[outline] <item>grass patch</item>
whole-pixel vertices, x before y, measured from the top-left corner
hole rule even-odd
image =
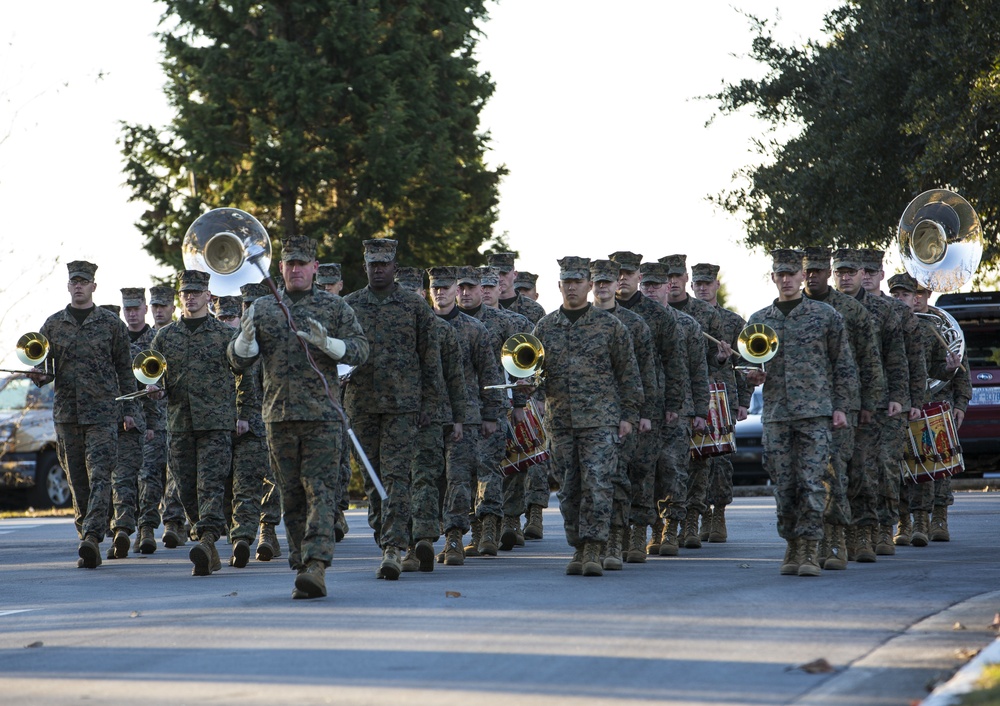
[[[979,706],[994,705],[1000,703],[1000,664],[993,663],[985,666],[980,677],[976,683],[976,690],[962,695],[958,703],[962,706]]]

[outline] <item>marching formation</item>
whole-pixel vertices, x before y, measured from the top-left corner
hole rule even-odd
[[[542,511],[555,487],[571,556],[565,574],[598,576],[654,555],[668,557],[727,539],[726,508],[732,501],[733,425],[746,417],[754,386],[763,385],[764,465],[775,487],[778,534],[788,542],[780,573],[808,577],[893,554],[896,546],[948,540],[949,473],[927,467],[958,448],[956,435],[971,395],[968,363],[948,347],[926,314],[929,291],[908,273],[891,276],[883,293],[882,251],[839,249],[775,250],[771,275],[778,296],[747,321],[718,304],[719,266],[672,254],[653,261],[623,250],[602,259],[569,256],[558,260],[561,307],[547,315],[537,301],[536,276],[516,270],[514,253],[491,254],[486,266],[436,266],[425,271],[398,265],[392,239],[364,241],[366,287],[343,296],[340,265],[316,261],[316,241],[298,235],[281,241],[280,282],[243,283],[240,296],[212,296],[210,273],[190,268],[178,274],[177,288],[122,289],[122,319],[94,302],[97,265],[79,260],[68,264],[70,303],[41,326],[50,358],[29,374],[37,386],[55,382],[54,414],[61,458],[72,488],[81,569],[159,550],[154,531],[163,523],[163,548],[187,545],[194,576],[208,576],[223,567],[217,544],[228,538],[233,568],[264,561],[283,556],[274,526],[284,519],[289,566],[295,571],[293,598],[323,597],[336,543],[349,531],[345,518],[352,459],[365,481],[369,524],[382,554],[374,576],[385,581],[511,551],[543,535]]]

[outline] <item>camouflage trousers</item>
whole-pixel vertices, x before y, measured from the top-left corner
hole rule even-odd
[[[723,507],[733,503],[733,464],[728,454],[709,457],[709,469],[706,502],[707,506]]]
[[[686,517],[689,475],[690,453],[689,447],[690,431],[689,420],[683,417],[677,422],[663,426],[662,443],[656,462],[656,471],[654,489],[658,516],[666,520],[671,519],[682,521]]]
[[[140,471],[143,464],[143,439],[144,433],[134,429],[118,432],[118,440],[117,461],[112,472],[112,509],[110,525],[112,531],[123,530],[130,535],[136,530],[136,519],[138,512],[138,483]]]
[[[368,520],[378,544],[383,549],[389,546],[405,549],[408,545],[411,517],[410,467],[416,450],[417,438],[417,413],[391,414],[356,413],[352,417],[352,426],[387,494],[386,501],[382,500],[369,477],[365,474],[365,490],[369,501]]]
[[[903,483],[900,490],[899,509],[900,515],[918,512],[932,512],[935,502],[935,490],[936,482],[927,482],[923,483]]]
[[[630,494],[629,523],[637,525],[654,525],[657,517],[655,493],[657,461],[661,451],[664,430],[661,425],[654,423],[651,432],[635,435],[635,448],[628,466]],[[634,436],[630,434],[626,439]]]
[[[266,439],[249,432],[239,436],[233,435],[232,468],[232,496],[230,530],[229,535],[232,541],[243,539],[250,543],[256,539],[258,527],[262,513],[262,501],[264,493],[264,477],[270,473],[269,451]]]
[[[97,536],[101,541],[106,535],[111,504],[111,478],[117,455],[117,424],[86,425],[55,423],[59,460],[68,477],[74,509],[74,520],[78,535],[82,539],[88,534]]]
[[[232,456],[231,432],[226,429],[194,432],[174,432],[170,433],[168,474],[176,486],[186,514],[192,526],[194,536],[200,538],[211,535],[217,538],[224,537],[226,528],[224,506],[226,480],[231,470]]]
[[[551,461],[548,459],[528,468],[525,484],[525,497],[524,501],[525,511],[529,505],[538,505],[542,507],[548,507],[551,492],[550,487]]]
[[[763,427],[763,464],[774,484],[777,510],[777,527],[779,535],[786,540],[800,538],[819,541],[823,536],[824,511],[827,501],[827,490],[823,480],[827,477],[832,445],[832,426],[830,417],[818,417],[788,422],[764,422]]]
[[[901,480],[899,464],[903,457],[903,452],[908,439],[908,419],[904,413],[891,418],[886,415],[880,415],[883,426],[883,441],[879,450],[877,470],[879,474],[878,499],[877,511],[880,525],[895,525],[899,519],[899,497]]]
[[[352,444],[345,426],[342,441],[342,449],[339,464],[339,475],[338,479],[339,489],[338,498],[339,496],[338,507],[342,512],[348,510],[350,505],[349,486],[351,481],[352,471],[350,462],[352,449]],[[365,473],[363,467],[361,473]]]
[[[262,484],[262,495],[261,502],[260,523],[265,524],[278,525],[281,520],[281,513],[282,509],[280,488],[279,488],[272,469],[272,464],[269,464],[264,476]],[[344,491],[346,495],[346,485]]]
[[[451,435],[452,426],[443,427],[438,423],[433,423],[417,431],[417,451],[413,458],[410,481],[411,495],[410,507],[411,523],[408,545],[414,544],[416,540],[424,539],[437,540],[441,533],[439,484],[441,477],[445,475],[445,434]]]
[[[630,478],[630,468],[634,460],[640,436],[646,436],[653,432],[647,432],[641,435],[636,431],[634,431],[622,439],[618,449],[618,458],[612,478],[613,494],[612,510],[610,524],[615,527],[627,527],[630,523],[632,490]]]
[[[702,458],[691,455],[689,450],[688,478],[686,504],[689,509],[694,509],[703,514],[708,508],[707,500],[708,490],[711,474],[711,457]]]
[[[576,547],[587,541],[607,542],[609,534],[614,491],[613,478],[617,471],[618,455],[621,445],[616,428],[600,427],[584,429],[554,429],[549,432],[553,461],[560,484],[558,495],[566,538],[569,545]]]
[[[267,422],[267,444],[275,464],[273,470],[280,488],[289,553],[288,561],[291,568],[298,569],[311,560],[321,561],[328,567],[334,554],[335,538],[334,528],[338,499],[339,469],[330,463],[331,458],[337,459],[343,442],[343,425],[339,422],[314,421]]]
[[[138,501],[139,509],[138,525],[155,528],[161,523],[161,503],[163,523],[183,524],[185,520],[184,511],[176,487],[167,477],[167,466],[169,433],[165,430],[155,430],[152,440],[143,443],[143,464],[140,470],[138,489],[139,497]]]
[[[847,493],[850,506],[852,526],[873,526],[878,523],[877,510],[877,498],[878,478],[876,472],[876,464],[873,458],[876,449],[881,444],[882,428],[874,417],[870,423],[858,425],[855,430],[854,448],[848,467],[848,488]]]
[[[483,460],[478,469],[476,506],[475,510],[476,516],[480,519],[488,515],[501,516],[503,512],[504,496],[504,477],[501,473],[500,466],[506,454],[506,438],[509,420],[506,414],[501,414],[497,421],[497,427],[495,432],[480,445]]]
[[[942,479],[934,481],[934,506],[949,506],[954,504],[954,495],[952,489],[951,477],[947,477]]]
[[[452,529],[460,529],[464,535],[470,528],[470,515],[472,511],[472,486],[479,475],[482,462],[482,451],[485,441],[482,437],[482,428],[478,425],[463,425],[463,439],[457,442],[445,437],[445,452],[446,480],[442,495],[443,503],[441,510],[442,524],[445,533]]]
[[[849,462],[854,453],[857,413],[852,412],[848,416],[846,428],[832,430],[832,445],[830,462],[826,482],[828,489],[827,506],[824,513],[825,523],[845,527],[851,525],[851,506],[848,498],[849,478]]]

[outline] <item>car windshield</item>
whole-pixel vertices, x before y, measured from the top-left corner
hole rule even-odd
[[[994,330],[974,330],[972,331],[965,331],[966,349],[970,365],[974,368],[995,368],[1000,367],[1000,347],[998,347],[998,332]]]
[[[20,411],[38,408],[51,408],[53,400],[53,389],[51,384],[39,389],[27,378],[16,376],[0,378],[0,411]]]

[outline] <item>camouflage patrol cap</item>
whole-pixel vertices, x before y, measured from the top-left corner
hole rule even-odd
[[[919,285],[916,280],[907,272],[896,274],[889,278],[888,283],[890,293],[895,289],[903,289],[913,293],[917,293]]]
[[[249,283],[241,286],[240,290],[242,297],[242,301],[245,303],[251,303],[264,296],[270,294],[270,290],[266,284],[260,283]]]
[[[666,283],[669,279],[668,267],[664,264],[659,262],[646,262],[641,264],[639,269],[641,276],[642,282],[651,283]]]
[[[620,270],[620,265],[612,260],[608,259],[605,260],[599,259],[590,262],[590,279],[595,282],[602,281],[610,281],[617,282]]]
[[[860,255],[861,265],[863,269],[875,271],[883,268],[884,251],[871,248],[863,248],[858,251]]]
[[[117,316],[119,316],[121,311],[121,307],[116,304],[101,304],[100,307],[107,310],[112,312]]]
[[[862,269],[862,261],[860,253],[857,249],[849,248],[841,248],[834,251],[832,255],[832,266],[834,270],[843,268],[846,269]]]
[[[423,288],[423,271],[415,267],[397,267],[394,274],[394,278],[395,282],[407,289],[413,290]]]
[[[619,264],[621,271],[634,272],[640,269],[642,261],[642,255],[627,251],[617,251],[609,255],[609,259]]]
[[[145,304],[145,288],[121,288],[122,302],[122,306],[127,307],[138,307]]]
[[[536,286],[538,275],[524,271],[519,271],[514,281],[514,288],[516,292],[519,289],[530,289]]]
[[[445,288],[450,287],[456,284],[457,278],[456,267],[440,266],[427,269],[430,287],[440,287]]]
[[[335,284],[342,281],[341,263],[321,263],[318,268],[316,279],[316,283],[321,285],[330,284]]]
[[[807,270],[811,269],[818,270],[831,270],[831,251],[829,248],[820,246],[811,246],[804,249],[803,265],[803,269]]]
[[[282,252],[281,261],[285,262],[289,261],[312,262],[316,260],[317,242],[307,236],[297,235],[282,239]]]
[[[241,316],[242,312],[242,302],[240,297],[232,296],[223,296],[217,298],[214,303],[214,313],[217,318],[236,316]]]
[[[492,286],[494,287],[499,286],[499,273],[497,269],[489,266],[476,268],[479,278],[481,286]]]
[[[209,289],[210,273],[194,270],[185,270],[180,273],[178,284],[178,291],[182,292],[187,291],[205,291]]]
[[[713,282],[718,278],[718,274],[720,270],[720,266],[707,263],[699,263],[692,266],[691,271],[691,277],[693,282]]]
[[[777,273],[795,273],[802,270],[802,266],[804,254],[803,250],[793,249],[776,249],[771,251],[770,255],[772,259],[772,272]]]
[[[497,269],[500,273],[505,274],[513,270],[516,256],[516,254],[511,252],[492,253],[488,258],[488,265]]]
[[[589,265],[590,267],[590,258],[574,256],[568,256],[557,260],[560,268],[559,280],[578,279],[589,280],[590,276]]]
[[[149,304],[154,305],[168,306],[174,304],[175,290],[169,286],[161,285],[157,285],[149,288],[150,296]]]
[[[680,254],[675,254],[659,258],[658,262],[667,266],[667,275],[683,275],[687,274],[686,255]]]
[[[363,241],[364,251],[364,259],[366,263],[377,262],[393,262],[396,257],[396,252],[398,241],[386,238],[377,238]]]
[[[461,266],[455,268],[455,276],[459,285],[466,284],[474,286],[479,286],[481,283],[479,272],[477,268],[470,266]]]
[[[95,278],[95,274],[98,267],[97,265],[86,261],[79,260],[70,262],[67,266],[69,279],[78,278],[86,279],[88,281],[93,282]]]

